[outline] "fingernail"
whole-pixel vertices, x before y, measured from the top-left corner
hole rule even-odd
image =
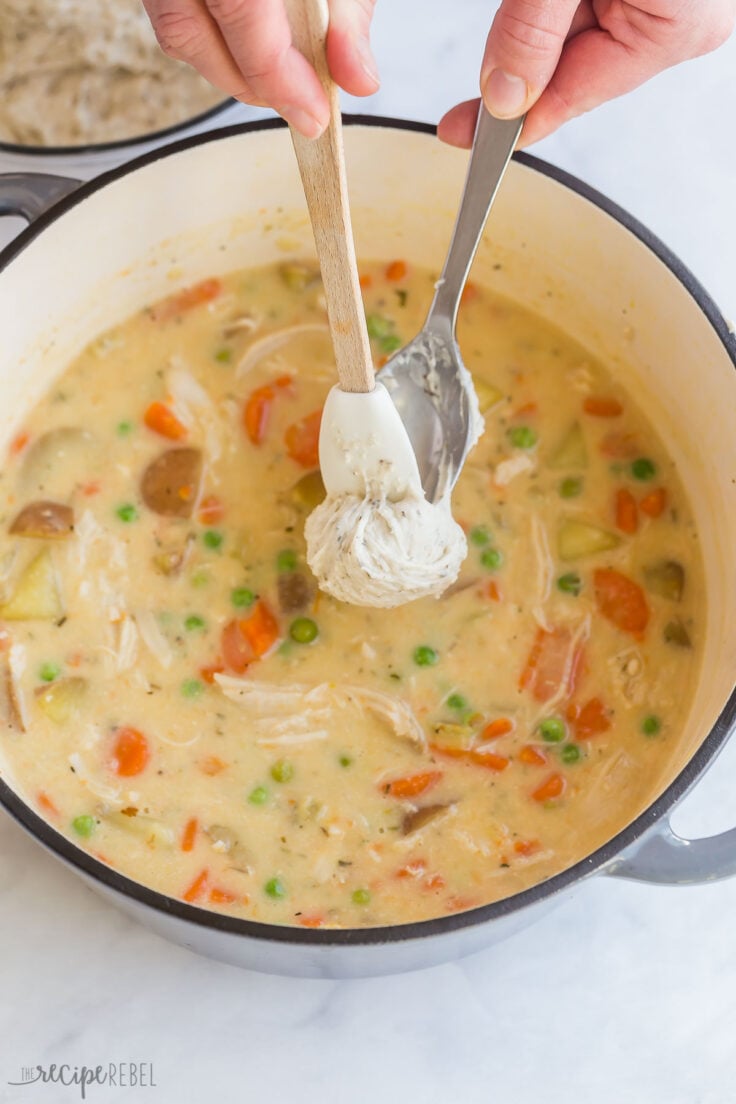
[[[356,45],[358,54],[360,58],[363,70],[376,85],[380,85],[380,79],[377,64],[368,43],[365,39],[359,39]]]
[[[286,120],[292,126],[308,138],[318,138],[325,130],[327,123],[321,121],[318,117],[299,107],[288,105],[281,108],[279,112]]]
[[[485,105],[490,113],[499,118],[513,118],[522,114],[529,97],[528,83],[523,79],[508,73],[501,69],[494,69],[490,73],[482,88]]]

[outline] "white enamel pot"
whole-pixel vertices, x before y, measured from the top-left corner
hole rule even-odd
[[[660,883],[700,883],[736,874],[736,828],[715,837],[689,842],[672,834],[668,814],[717,755],[736,719],[736,572],[730,559],[736,546],[736,343],[712,301],[674,256],[628,215],[579,182],[535,159],[515,157],[488,225],[472,277],[554,321],[606,360],[666,434],[694,508],[705,557],[708,597],[704,664],[682,740],[648,807],[613,839],[570,869],[523,893],[479,909],[430,921],[370,930],[321,931],[273,926],[218,915],[144,888],[92,858],[44,822],[19,797],[5,768],[0,779],[0,802],[33,836],[115,904],[166,938],[223,961],[269,972],[316,977],[366,976],[425,967],[472,953],[526,925],[596,872]],[[0,449],[51,382],[91,337],[172,290],[215,273],[314,252],[288,133],[280,124],[248,124],[192,138],[153,152],[80,187],[61,178],[16,174],[0,179],[0,212],[24,215],[32,224],[0,256],[0,331],[3,335],[0,387]],[[389,120],[347,119],[346,146],[358,253],[365,259],[401,255],[437,271],[444,255],[465,171],[466,155],[438,143],[429,127]]]

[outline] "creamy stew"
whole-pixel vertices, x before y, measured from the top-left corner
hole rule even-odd
[[[469,553],[458,581],[442,596],[386,610],[351,607],[320,593],[305,564],[304,520],[323,494],[316,458],[320,408],[334,375],[321,283],[311,264],[291,263],[204,280],[153,305],[92,342],[38,405],[12,443],[0,484],[0,623],[5,695],[2,751],[21,794],[56,828],[93,855],[137,881],[192,904],[262,921],[318,928],[389,925],[465,910],[526,889],[586,856],[629,822],[661,788],[681,738],[697,673],[704,615],[704,586],[696,532],[675,468],[648,420],[590,353],[515,305],[470,284],[461,311],[460,343],[476,384],[487,428],[454,492],[454,514],[468,535]],[[435,274],[395,261],[361,268],[368,323],[377,364],[417,331],[431,296]]]

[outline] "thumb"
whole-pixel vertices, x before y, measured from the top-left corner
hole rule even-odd
[[[481,71],[481,90],[485,104],[490,113],[500,118],[515,118],[528,110],[540,95],[553,75],[576,12],[580,6],[579,0],[503,0],[491,26]]]

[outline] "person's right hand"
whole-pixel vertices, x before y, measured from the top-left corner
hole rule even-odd
[[[312,67],[292,44],[290,30],[282,0],[143,0],[162,49],[171,57],[190,63],[211,83],[229,95],[248,104],[273,108],[307,137],[317,137],[327,126],[329,115],[327,99]],[[333,80],[347,92],[361,97],[377,91],[379,80],[368,37],[375,0],[330,0],[330,22],[327,43],[327,60]]]

